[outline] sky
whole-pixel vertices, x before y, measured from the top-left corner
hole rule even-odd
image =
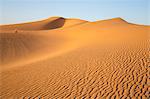
[[[120,17],[129,22],[132,23],[147,25],[150,25],[150,0],[0,0],[0,24],[12,24],[33,21],[42,20],[48,18],[52,16],[59,16],[69,18],[77,18],[86,20],[91,21],[101,20],[114,18],[116,17]]]

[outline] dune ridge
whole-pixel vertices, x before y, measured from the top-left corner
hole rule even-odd
[[[20,24],[8,25],[0,26],[0,67],[0,77],[1,81],[0,86],[0,97],[3,99],[20,99],[24,98],[27,99],[29,98],[34,99],[38,98],[45,99],[74,99],[83,99],[81,98],[90,99],[127,99],[125,98],[133,99],[140,98],[145,99],[149,99],[149,78],[148,80],[149,72],[149,59],[149,54],[150,42],[149,44],[150,26],[138,25],[129,23],[121,18],[115,18],[106,20],[91,22],[83,20],[77,19],[68,19],[60,17],[52,17],[42,21],[32,22]]]

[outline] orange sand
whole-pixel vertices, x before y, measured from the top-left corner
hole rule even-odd
[[[150,90],[149,85],[150,82],[148,78],[149,74],[149,47],[150,49],[149,42],[150,26],[138,25],[129,23],[124,20],[120,18],[115,18],[107,20],[93,22],[89,22],[84,20],[76,19],[67,19],[60,17],[51,17],[51,18],[41,21],[20,24],[8,25],[1,25],[0,28],[0,78],[0,98],[3,99],[49,99],[95,99],[127,99],[135,99],[137,98],[148,99]]]

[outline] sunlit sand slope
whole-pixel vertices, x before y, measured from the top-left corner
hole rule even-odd
[[[45,29],[43,30],[36,27],[32,28],[26,28],[18,30],[13,33],[8,33],[8,31],[12,31],[12,28],[5,26],[5,30],[4,27],[1,32],[1,38],[0,42],[1,46],[1,80],[0,89],[2,99],[20,99],[24,98],[27,99],[29,98],[34,99],[38,98],[45,99],[103,99],[123,99],[130,98],[134,99],[138,98],[147,99],[149,98],[149,78],[148,80],[149,72],[149,45],[149,26],[137,25],[129,23],[120,18],[114,18],[114,19],[92,22],[88,22],[76,19],[71,20],[67,18],[66,27],[65,25],[60,28],[56,28],[53,30]]]

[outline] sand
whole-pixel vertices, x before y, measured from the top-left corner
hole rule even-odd
[[[75,19],[68,19],[60,17],[52,17],[45,20],[34,22],[24,23],[20,24],[4,25],[0,26],[0,73],[0,98],[3,99],[68,99],[138,99],[136,98],[148,99],[150,90],[149,83],[150,83],[149,78],[149,48],[150,48],[149,44],[150,26],[139,25],[130,23],[120,18],[115,18],[106,20],[91,22],[85,20]]]

